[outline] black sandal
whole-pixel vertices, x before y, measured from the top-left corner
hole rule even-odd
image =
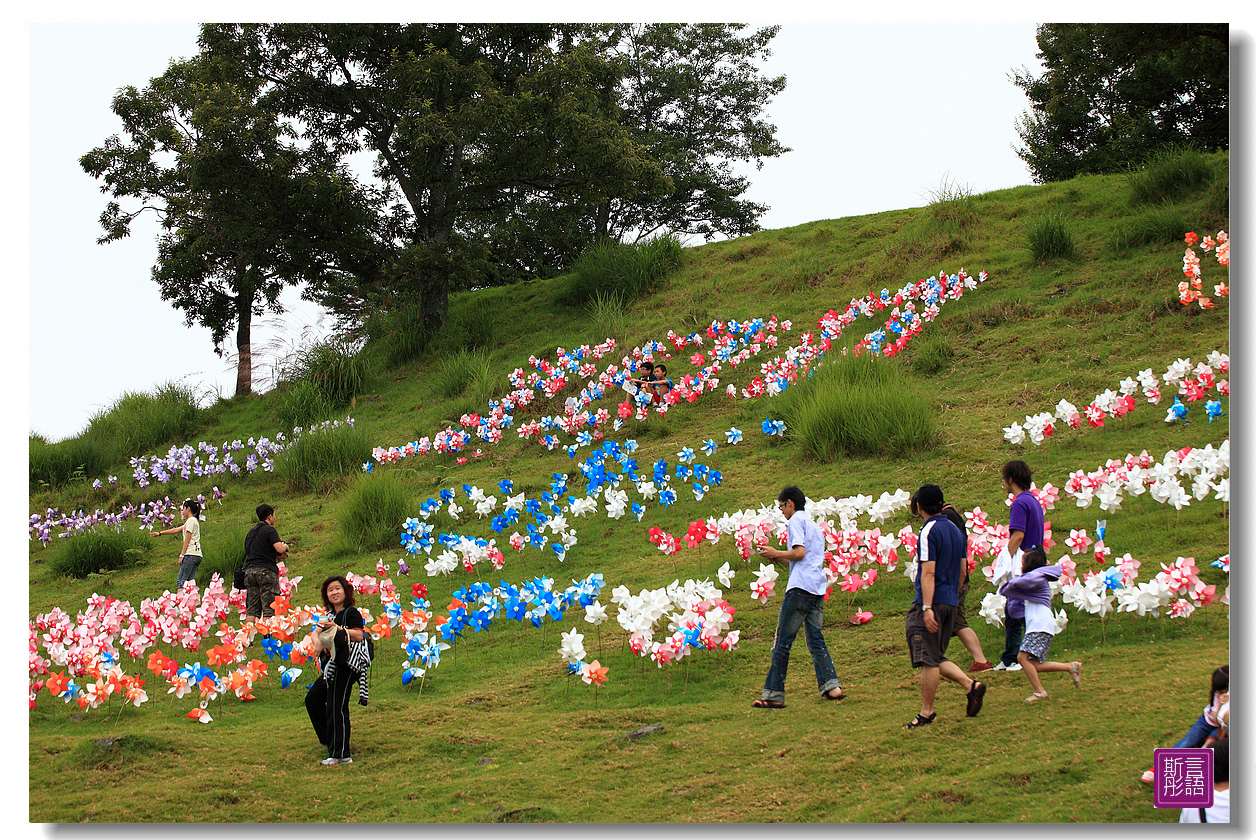
[[[828,692],[823,693],[821,697],[826,700],[837,702],[839,702],[847,698],[848,695],[839,687],[838,691],[843,692],[834,697],[831,693],[832,689]]]
[[[967,706],[966,707],[966,713],[968,717],[975,717],[980,711],[982,707],[987,688],[986,684],[975,681],[966,695]]]
[[[918,713],[914,720],[903,727],[905,729],[917,728],[923,726],[933,723],[936,718],[936,712],[927,717]]]
[[[753,708],[768,709],[779,709],[785,707],[785,703],[780,701],[771,701],[763,699],[759,699],[752,702],[751,707]]]

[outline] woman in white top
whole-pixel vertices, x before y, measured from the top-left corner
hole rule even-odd
[[[200,539],[199,516],[201,509],[199,502],[190,498],[183,501],[181,511],[184,521],[182,526],[165,530],[151,532],[152,537],[179,533],[183,533],[183,544],[179,558],[175,561],[179,568],[176,584],[176,591],[181,590],[185,582],[194,580],[196,571],[202,560],[202,552]]]

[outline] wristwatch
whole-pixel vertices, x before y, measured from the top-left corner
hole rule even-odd
[[[922,611],[927,610],[931,610],[933,609],[932,605],[922,605]]]

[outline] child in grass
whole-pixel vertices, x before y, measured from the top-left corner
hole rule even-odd
[[[1208,705],[1204,707],[1203,712],[1186,733],[1172,748],[1194,748],[1211,746],[1219,739],[1226,737],[1225,732],[1228,728],[1229,684],[1229,664],[1216,668],[1211,677]],[[1154,782],[1154,773],[1151,768],[1143,773],[1141,780],[1149,785]]]
[[[667,369],[665,365],[660,364],[655,367],[654,396],[653,403],[662,403],[667,395],[673,388],[673,382],[667,376]]]
[[[1023,602],[1025,610],[1025,633],[1017,659],[1029,681],[1034,693],[1024,699],[1029,703],[1049,698],[1039,679],[1040,672],[1069,671],[1075,688],[1080,686],[1081,665],[1079,661],[1064,663],[1047,660],[1054,632],[1055,619],[1051,609],[1051,597],[1050,582],[1060,578],[1062,571],[1059,565],[1047,565],[1046,555],[1041,549],[1034,548],[1024,551],[1021,575],[1003,584],[998,591],[1011,601],[1016,600]]]

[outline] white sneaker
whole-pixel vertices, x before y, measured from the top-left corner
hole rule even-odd
[[[1006,670],[1010,672],[1013,671],[1021,671],[1024,667],[1018,662],[1007,667]]]
[[[328,766],[350,763],[353,761],[351,757],[339,758],[328,757],[320,762],[321,765]]]
[[[994,665],[992,670],[999,671],[1003,671],[1008,669],[1006,665],[1000,661],[998,664]]]

